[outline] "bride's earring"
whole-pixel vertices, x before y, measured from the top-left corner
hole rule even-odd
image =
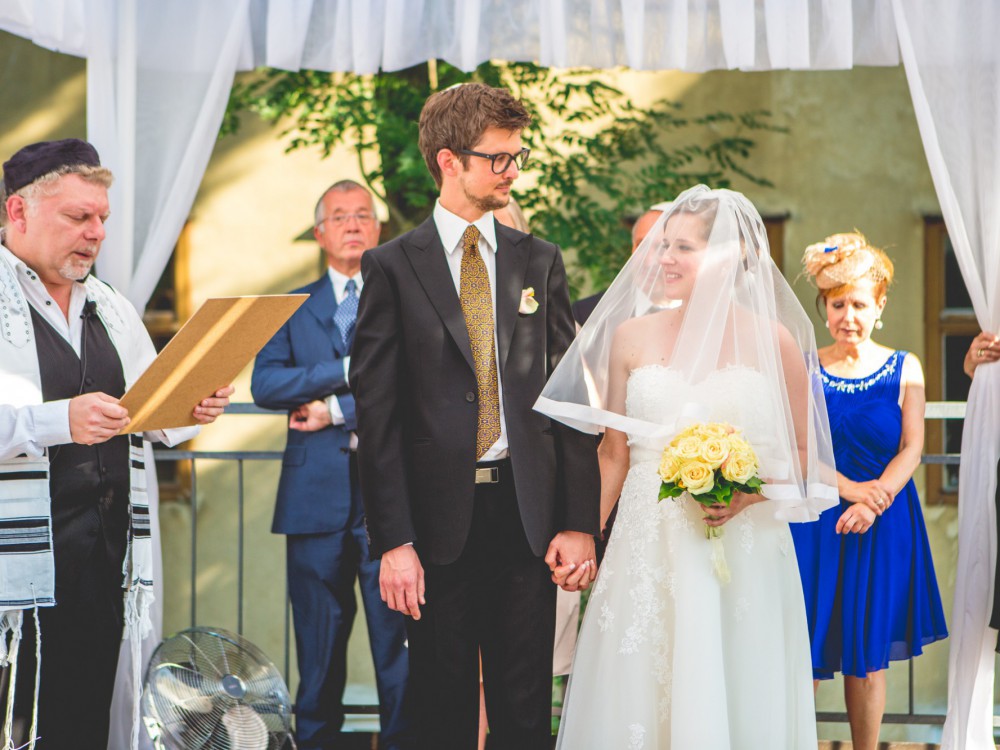
[[[874,324],[874,328],[877,330],[881,330],[883,327],[883,323],[881,318],[877,318]]]

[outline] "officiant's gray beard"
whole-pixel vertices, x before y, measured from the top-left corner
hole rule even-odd
[[[95,255],[86,260],[78,259],[71,257],[60,267],[58,271],[59,275],[65,279],[72,281],[80,281],[86,278],[93,266],[96,256],[96,251]]]

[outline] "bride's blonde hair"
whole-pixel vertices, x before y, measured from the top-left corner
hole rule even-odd
[[[850,233],[839,233],[826,237],[823,241],[807,246],[802,260],[804,272],[819,291],[819,297],[824,300],[844,294],[859,281],[866,279],[873,281],[876,299],[883,297],[892,281],[894,273],[893,263],[884,251],[871,245],[862,233],[856,230]]]

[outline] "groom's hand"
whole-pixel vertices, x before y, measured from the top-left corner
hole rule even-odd
[[[552,572],[552,581],[567,591],[577,591],[587,589],[596,576],[597,570],[595,555],[594,539],[591,535],[574,531],[564,531],[557,534],[550,543],[545,560]]]
[[[380,569],[380,591],[382,600],[392,609],[419,620],[421,616],[419,605],[425,604],[425,590],[424,571],[413,545],[403,545],[382,554]]]

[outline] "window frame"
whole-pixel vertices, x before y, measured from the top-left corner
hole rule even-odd
[[[924,316],[926,401],[945,401],[944,386],[944,338],[949,335],[977,335],[981,329],[973,311],[948,313],[946,306],[946,247],[948,236],[943,218],[939,215],[924,216],[924,279],[925,299]],[[924,499],[927,505],[953,505],[958,503],[957,486],[954,493],[943,488],[945,466],[940,464],[924,464],[926,477]],[[945,419],[930,419],[925,424],[924,453],[944,454]]]

